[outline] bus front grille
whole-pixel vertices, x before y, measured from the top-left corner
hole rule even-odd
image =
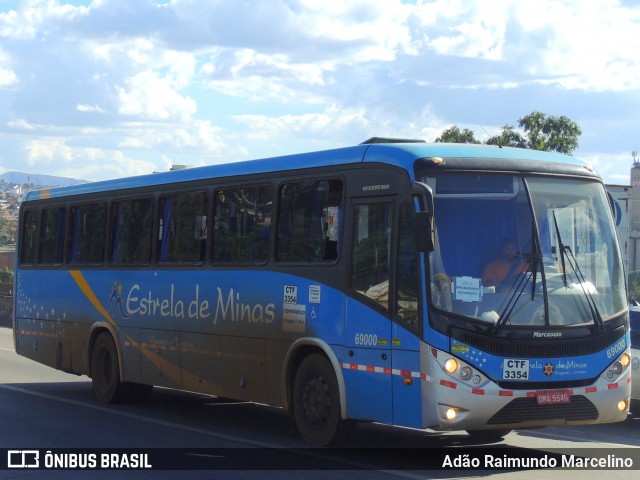
[[[530,421],[551,420],[577,421],[596,420],[598,417],[598,411],[591,401],[584,396],[580,395],[572,395],[570,403],[551,405],[537,405],[535,398],[516,398],[500,410],[488,421],[488,425],[513,424],[522,423]]]
[[[613,330],[586,338],[551,340],[547,339],[499,338],[491,335],[472,332],[454,327],[450,328],[450,336],[455,339],[479,350],[499,356],[511,356],[515,358],[538,358],[561,357],[572,357],[591,354],[602,351],[613,344],[625,335],[626,331],[623,325]]]

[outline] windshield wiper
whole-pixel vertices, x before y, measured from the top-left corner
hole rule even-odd
[[[544,269],[542,266],[542,257],[541,250],[539,247],[534,221],[532,219],[532,251],[527,256],[527,261],[530,268],[529,269],[532,273],[531,301],[535,301],[535,294],[537,279],[538,269],[540,266],[542,275],[541,277],[544,284]]]
[[[522,257],[527,259],[527,271],[519,273],[517,281],[514,282],[510,288],[508,296],[498,320],[493,327],[493,333],[495,333],[508,322],[514,310],[526,287],[528,281],[534,276],[533,288],[535,289],[535,276],[540,255],[536,251],[535,247],[532,247],[533,251],[528,254],[522,255]],[[532,290],[532,301],[535,294],[535,290]]]
[[[571,247],[562,243],[561,237],[555,213],[553,211],[553,217],[557,236],[560,249],[560,253],[563,272],[564,284],[565,288],[568,288],[565,264],[565,255],[569,262],[569,266],[575,273],[576,277],[585,297],[593,318],[593,320],[600,330],[604,330],[604,322],[598,308],[594,298],[591,292],[587,286],[587,281],[578,264],[578,262],[573,253]]]
[[[594,319],[594,323],[602,330],[604,329],[604,322],[598,308],[592,293],[588,287],[587,283],[589,283],[585,277],[578,264],[577,260],[572,252],[570,246],[566,246],[567,258],[569,259],[570,267],[575,271],[578,282],[585,296]]]
[[[567,278],[565,260],[565,247],[562,240],[557,220],[556,215],[554,210],[553,213],[553,217],[556,234],[558,241],[559,249],[559,253],[561,261],[563,280],[564,287],[566,288],[568,287],[567,282]]]

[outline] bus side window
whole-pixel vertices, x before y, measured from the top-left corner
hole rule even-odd
[[[388,311],[389,302],[390,248],[391,228],[390,203],[375,203],[371,204],[357,205],[354,208],[352,238],[352,257],[350,279],[351,289],[377,303]]]
[[[104,247],[106,224],[106,203],[94,203],[90,204],[79,205],[71,207],[70,216],[71,227],[70,230],[69,253],[69,263],[102,263],[104,258]]]
[[[299,182],[283,184],[280,191],[280,209],[278,217],[277,257],[278,261],[293,261],[314,263],[318,262],[335,261],[339,253],[338,249],[340,232],[343,191],[342,180],[308,180]]]
[[[149,199],[134,199],[121,201],[112,203],[111,208],[112,221],[111,226],[111,262],[122,264],[148,264],[150,260],[153,211],[153,201]]]
[[[192,263],[200,263],[204,261],[208,226],[207,225],[208,195],[204,192],[190,192],[165,197],[161,197],[159,206],[158,257],[159,262]]]
[[[66,221],[66,210],[62,207],[57,207],[53,208],[46,208],[42,210],[40,236],[40,242],[39,263],[44,264],[61,264],[63,260],[64,244],[64,236]]]
[[[34,210],[26,210],[23,217],[23,226],[20,238],[20,263],[24,265],[31,265],[35,263],[37,242],[36,234],[38,225],[36,211]]]
[[[217,190],[215,197],[215,212],[214,225],[213,258],[214,262],[259,263],[266,262],[269,256],[269,249],[271,233],[273,194],[271,186],[254,186],[234,189]]]

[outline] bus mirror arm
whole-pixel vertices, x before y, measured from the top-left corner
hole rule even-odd
[[[615,222],[617,223],[619,219],[617,217],[617,210],[615,206],[615,201],[612,195],[609,191],[606,192],[608,199],[609,205]]]
[[[414,222],[415,230],[414,228],[415,243],[417,251],[428,253],[433,251],[435,246],[434,239],[433,216],[428,212],[416,212]]]
[[[433,217],[434,206],[433,193],[429,186],[421,182],[415,181],[412,186],[412,193],[418,200],[419,207],[415,215],[414,224],[415,245],[418,251],[427,253],[433,251],[435,247],[435,231]]]

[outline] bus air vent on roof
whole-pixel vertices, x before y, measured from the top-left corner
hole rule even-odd
[[[361,143],[361,145],[369,144],[388,143],[425,143],[425,140],[411,139],[393,138],[377,137],[373,137]]]

